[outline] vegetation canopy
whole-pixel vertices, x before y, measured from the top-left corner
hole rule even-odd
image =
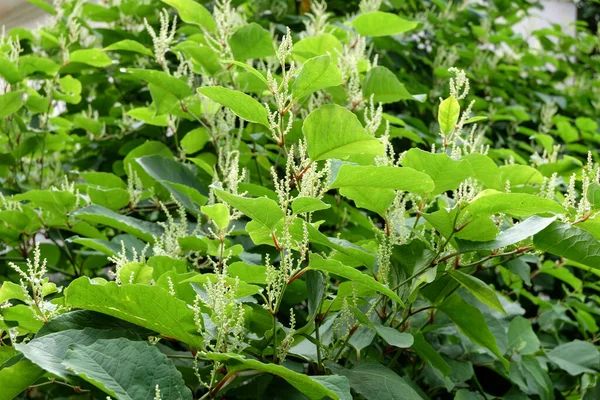
[[[579,4],[585,11],[573,29],[554,24],[524,38],[517,26],[541,6],[534,1],[390,1],[154,0],[28,0],[48,13],[48,23],[36,30],[5,29],[0,38],[0,399],[320,399],[591,400],[600,398],[600,282],[600,169],[598,162],[600,99],[600,36],[595,32],[594,5]]]

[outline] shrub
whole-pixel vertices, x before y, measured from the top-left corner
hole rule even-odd
[[[12,29],[0,40],[0,180],[0,239],[3,246],[0,265],[0,398],[106,397],[120,399],[264,398],[467,399],[598,399],[598,269],[600,262],[600,170],[597,163],[598,61],[600,38],[580,23],[574,38],[557,26],[534,33],[541,47],[533,48],[512,29],[532,9],[529,1],[452,4],[364,0],[360,2],[246,2],[216,1],[205,6],[192,0],[54,1],[30,0],[51,14],[51,23],[37,30]]]

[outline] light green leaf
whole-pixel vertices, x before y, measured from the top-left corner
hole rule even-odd
[[[207,353],[206,358],[227,363],[229,372],[249,370],[256,370],[278,376],[282,378],[311,399],[317,400],[328,397],[336,400],[340,398],[338,394],[330,389],[330,384],[325,385],[320,381],[311,379],[309,376],[295,372],[281,365],[273,364],[265,364],[253,359],[244,359],[241,355],[224,353]]]
[[[112,63],[111,59],[100,49],[82,49],[80,50],[76,50],[70,53],[70,57],[69,62],[74,63],[80,63],[99,68],[102,68],[111,65]]]
[[[234,32],[228,41],[233,55],[236,60],[257,59],[274,55],[273,39],[269,31],[265,29],[257,23],[253,22],[243,26]]]
[[[181,19],[185,22],[197,25],[206,29],[210,32],[214,32],[216,29],[216,24],[211,14],[204,6],[193,0],[160,0],[163,2],[177,9]]]
[[[186,82],[162,71],[141,69],[128,69],[127,72],[137,79],[143,80],[153,84],[170,93],[180,100],[192,95],[192,91]]]
[[[508,331],[508,343],[509,347],[521,354],[531,354],[537,352],[540,347],[540,342],[533,330],[531,322],[527,319],[517,315],[511,322]]]
[[[447,273],[475,296],[479,300],[484,304],[493,309],[500,312],[505,315],[507,315],[495,291],[482,281],[474,276],[464,273],[458,270],[452,270]]]
[[[207,142],[210,141],[210,136],[204,127],[200,127],[202,128],[197,128],[190,131],[184,136],[180,143],[183,150],[188,154],[192,154],[202,150]]]
[[[0,74],[8,83],[12,84],[16,84],[22,80],[20,72],[16,65],[7,58],[3,56],[0,56]]]
[[[441,102],[439,106],[438,113],[438,121],[441,130],[444,135],[447,135],[453,131],[458,121],[460,113],[460,106],[458,100],[452,96],[450,96]]]
[[[442,302],[438,307],[443,312],[454,322],[461,332],[467,336],[473,343],[488,349],[501,361],[508,371],[509,366],[508,361],[504,358],[497,345],[496,340],[489,328],[482,314],[478,309],[464,301],[457,293],[455,293]]]
[[[135,119],[143,122],[148,125],[163,127],[168,127],[168,118],[166,114],[160,115],[156,115],[155,111],[149,108],[145,107],[139,107],[127,111],[127,115]]]
[[[152,50],[146,47],[140,43],[134,40],[126,39],[127,40],[122,40],[112,44],[104,48],[104,51],[128,51],[150,56],[154,56]]]
[[[2,304],[9,300],[15,299],[20,301],[25,302],[26,300],[25,292],[21,286],[10,281],[4,281],[0,287],[0,304]]]
[[[324,55],[308,59],[303,65],[301,70],[294,82],[292,89],[294,100],[297,100],[310,94],[318,90],[334,86],[339,86],[342,82],[341,72],[329,55]]]
[[[431,177],[435,184],[435,188],[431,195],[437,195],[449,190],[455,190],[465,180],[474,175],[470,165],[467,161],[462,160],[458,161],[452,159],[443,153],[435,154],[421,150],[422,149],[413,148],[408,151],[402,160],[402,165],[423,172]]]
[[[333,362],[327,362],[326,365],[333,373],[347,377],[351,388],[367,400],[424,400],[409,384],[392,370],[372,360],[361,360],[351,369],[347,369]]]
[[[361,14],[352,21],[352,25],[360,35],[377,37],[382,36],[394,35],[406,32],[416,28],[419,22],[406,20],[394,14],[380,11],[374,11],[362,14]]]
[[[194,346],[200,347],[202,343],[202,337],[198,335],[194,319],[194,313],[185,302],[178,299],[165,290],[157,286],[130,284],[120,286],[113,282],[101,284],[92,281],[86,276],[73,281],[65,291],[65,304],[71,307],[94,311],[113,316],[160,333],[166,337],[178,340]]]
[[[247,198],[231,194],[222,190],[215,190],[215,194],[222,200],[231,206],[235,208],[253,220],[266,227],[267,229],[272,230],[276,223],[284,217],[284,214],[277,202],[266,197],[254,198]]]
[[[571,342],[562,344],[547,353],[548,358],[562,369],[566,371],[571,375],[575,376],[584,373],[596,374],[600,366],[600,353],[596,346],[591,343],[579,340],[575,340]]]
[[[0,119],[3,119],[13,114],[18,111],[21,107],[23,103],[22,96],[22,92],[18,91],[10,92],[0,95]]]
[[[249,72],[263,82],[265,86],[265,88],[268,88],[268,82],[263,74],[255,68],[248,64],[238,61],[233,60],[229,60],[226,62],[235,65],[244,69]]]
[[[587,192],[588,201],[589,201],[592,208],[592,209],[597,210],[595,209],[600,209],[600,186],[598,183],[592,182],[589,186]]]
[[[329,33],[325,33],[315,36],[309,36],[302,39],[294,44],[292,54],[297,61],[302,62],[314,57],[329,54],[332,58],[333,61],[337,61],[338,56],[338,52],[342,53],[342,44],[335,36]]]
[[[402,100],[414,100],[413,96],[408,92],[404,86],[398,79],[395,74],[388,69],[382,66],[378,66],[370,69],[365,77],[363,84],[363,94],[365,99],[370,99],[372,95],[374,96],[373,101],[376,103],[393,103]]]
[[[461,211],[461,218],[473,218],[478,216],[487,215],[487,216],[502,213],[508,214],[517,217],[525,217],[538,214],[560,214],[565,212],[564,208],[559,204],[552,200],[534,195],[523,193],[503,193],[491,189],[487,189],[482,192],[466,207]]]
[[[88,186],[87,193],[92,203],[100,205],[114,211],[118,210],[128,205],[130,198],[128,191],[121,188],[104,188],[92,186]]]
[[[186,386],[181,374],[172,362],[156,347],[144,341],[134,341],[123,338],[118,339],[101,339],[90,345],[84,345],[76,343],[70,347],[65,356],[64,365],[76,374],[109,395],[123,400],[149,399],[154,397],[157,386],[160,390],[161,400],[192,400],[192,393]]]
[[[364,273],[354,268],[346,266],[336,260],[330,259],[325,259],[318,255],[313,253],[310,257],[309,269],[323,271],[343,277],[351,281],[362,284],[378,292],[387,296],[397,302],[400,306],[404,307],[404,304],[398,295],[387,287],[377,281],[371,276]]]
[[[42,369],[28,360],[25,359],[17,362],[14,364],[0,369],[0,388],[3,388],[0,392],[0,400],[11,400],[15,398],[41,377],[45,373]]]
[[[90,222],[102,224],[131,234],[148,242],[154,243],[154,237],[162,235],[162,228],[156,224],[116,213],[106,208],[99,205],[91,205],[83,208],[72,214],[76,218]]]
[[[268,128],[269,126],[268,116],[266,108],[253,98],[245,93],[239,91],[218,86],[209,86],[196,89],[199,93],[228,108],[237,116],[247,121],[261,124]]]
[[[593,235],[586,231],[575,226],[556,221],[542,231],[536,234],[533,238],[533,243],[535,248],[588,266],[594,268],[600,268],[600,243]]]
[[[383,155],[383,144],[377,139],[367,133],[355,115],[344,107],[333,104],[327,104],[310,113],[304,121],[302,129],[307,142],[308,153],[312,161],[325,160],[331,158],[344,159],[355,154]]]
[[[325,203],[321,200],[316,198],[310,197],[298,197],[292,202],[291,207],[294,213],[295,214],[299,214],[318,211],[327,209],[331,207],[331,205]]]
[[[55,9],[53,8],[51,4],[44,0],[25,0],[32,4],[40,8],[48,13],[52,15],[56,15],[57,13]]]
[[[201,211],[211,219],[213,220],[218,227],[222,230],[226,229],[230,222],[230,215],[228,207],[222,203],[218,203],[210,206],[205,206],[201,207]]]

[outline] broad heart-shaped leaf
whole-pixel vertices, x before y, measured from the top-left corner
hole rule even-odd
[[[198,207],[196,204],[202,205],[206,202],[208,194],[208,189],[187,166],[172,159],[163,157],[159,155],[152,155],[136,159],[137,163],[142,167],[145,172],[160,183],[166,188],[190,211],[196,213]],[[185,189],[179,190],[182,185]],[[196,202],[191,202],[190,199]]]
[[[24,391],[44,374],[44,370],[39,367],[27,359],[22,359],[12,365],[0,368],[0,400],[11,400],[15,398]]]
[[[128,69],[127,72],[137,79],[143,80],[153,84],[173,95],[180,100],[192,95],[193,93],[188,84],[184,81],[168,74],[162,71],[141,69]]]
[[[230,47],[235,59],[243,61],[247,59],[253,59],[262,58],[274,55],[273,39],[269,31],[265,29],[257,23],[253,22],[243,26],[233,33],[229,40]]]
[[[329,361],[325,364],[333,373],[347,377],[351,388],[367,400],[424,400],[409,384],[392,370],[372,360],[361,360],[351,369],[347,369],[334,362]]]
[[[340,399],[339,395],[330,389],[318,380],[313,380],[309,376],[295,372],[281,365],[271,364],[266,364],[256,360],[243,358],[241,355],[225,353],[208,353],[204,356],[209,359],[222,362],[227,363],[229,372],[235,372],[247,370],[256,370],[278,376],[282,378],[311,399],[318,400],[328,397],[334,399]]]
[[[326,203],[319,199],[311,197],[298,197],[292,202],[291,207],[295,215],[309,212],[313,212],[327,209],[331,207],[331,205]]]
[[[352,25],[360,35],[367,36],[372,36],[376,37],[381,36],[396,35],[413,29],[420,23],[417,21],[412,21],[406,20],[394,14],[380,11],[374,11],[367,13],[361,14],[352,21]]]
[[[372,276],[365,274],[354,268],[343,265],[341,262],[331,259],[326,259],[316,254],[311,254],[310,257],[309,269],[322,271],[330,273],[364,285],[378,292],[387,296],[397,302],[400,306],[404,307],[404,304],[398,295],[386,286],[375,280]]]
[[[465,180],[474,175],[473,171],[469,163],[463,160],[454,160],[442,153],[435,154],[414,148],[408,151],[402,160],[402,165],[425,173],[431,177],[435,184],[435,188],[431,195],[437,195],[449,190],[455,190]]]
[[[254,198],[247,198],[231,194],[222,190],[215,189],[215,194],[222,200],[231,206],[235,208],[253,220],[266,227],[267,229],[272,230],[276,223],[284,217],[284,214],[277,202],[266,197]]]
[[[372,100],[376,103],[393,103],[402,100],[414,100],[413,96],[409,93],[393,72],[382,66],[378,66],[370,69],[365,77],[363,84],[363,94],[366,99],[370,99],[371,95],[375,96]]]
[[[457,241],[461,252],[465,252],[481,250],[493,250],[512,245],[521,242],[543,230],[556,220],[556,217],[545,218],[536,216],[535,215],[522,222],[500,233],[494,240],[482,242],[476,242],[464,240]]]
[[[119,214],[107,208],[95,204],[85,207],[72,214],[76,218],[90,222],[102,224],[131,234],[148,242],[154,242],[154,237],[161,236],[162,232],[162,228],[157,224],[141,220],[131,217]]]
[[[155,395],[157,386],[160,390],[161,400],[192,400],[192,393],[185,385],[181,374],[172,362],[155,346],[143,341],[133,341],[123,338],[118,339],[101,339],[90,345],[85,346],[78,343],[71,345],[65,356],[64,365],[69,369],[82,378],[106,393],[116,398],[125,400],[150,399]]]
[[[134,40],[126,39],[112,44],[104,48],[104,51],[124,51],[133,52],[149,56],[153,56],[153,52],[148,48],[142,44]]]
[[[19,344],[15,346],[25,357],[33,362],[40,367],[49,372],[64,379],[68,379],[72,374],[63,363],[64,357],[69,347],[75,343],[84,346],[90,345],[101,339],[111,339],[126,338],[140,341],[140,337],[133,332],[129,333],[127,330],[121,328],[101,329],[85,328],[83,329],[69,329],[44,335],[36,338],[25,344]]]
[[[329,87],[341,85],[342,81],[341,72],[329,55],[324,55],[308,59],[303,65],[301,70],[294,82],[292,89],[292,93],[295,100],[306,96],[318,90]]]
[[[588,266],[594,268],[600,268],[600,242],[590,233],[578,227],[556,221],[545,229],[538,233],[533,238],[533,243],[535,248]]]
[[[373,211],[384,217],[387,210],[396,197],[395,190],[405,190],[412,193],[425,194],[434,190],[434,183],[428,175],[410,168],[382,166],[363,166],[343,164],[339,169],[331,188],[340,188],[340,194],[353,200],[358,207]]]
[[[478,309],[464,301],[457,293],[455,293],[445,300],[438,306],[440,310],[446,314],[459,329],[464,334],[474,343],[490,350],[503,364],[508,371],[509,363],[503,356],[499,349],[494,336],[491,332],[482,314]]]
[[[225,205],[221,203],[219,203],[209,206],[203,206],[201,209],[202,213],[206,215],[222,230],[228,227],[230,220],[230,215],[229,208]]]
[[[438,121],[441,132],[446,135],[453,131],[459,119],[460,111],[460,106],[458,100],[452,96],[451,96],[441,102],[439,106],[438,113]]]
[[[172,338],[197,347],[201,346],[203,338],[198,335],[194,319],[194,312],[188,307],[186,303],[172,296],[168,291],[156,286],[130,284],[119,286],[113,282],[102,284],[91,281],[87,276],[74,280],[65,291],[65,304],[70,307],[78,308],[95,311],[116,317],[157,332],[167,337]]]
[[[102,68],[111,65],[112,63],[111,59],[100,49],[82,49],[80,50],[76,50],[71,53],[70,54],[69,62],[72,62],[84,64],[95,67]]]
[[[600,364],[600,352],[594,344],[579,340],[575,340],[571,342],[562,344],[547,353],[548,359],[573,376],[585,373],[597,374]]]
[[[383,145],[379,140],[367,133],[355,115],[344,107],[333,104],[327,104],[317,109],[308,115],[303,124],[302,130],[307,141],[308,153],[312,161],[325,160],[331,158],[344,159],[355,154],[383,155]]]
[[[564,213],[565,209],[559,204],[553,200],[525,193],[503,193],[491,189],[487,189],[482,192],[465,207],[461,212],[461,218],[464,220],[473,218],[484,215],[484,216],[502,213],[517,217],[525,217],[538,214],[549,214],[547,213],[559,214]]]
[[[204,28],[210,32],[214,32],[216,29],[216,24],[211,14],[204,6],[193,0],[160,0],[164,3],[176,8],[179,13],[181,19],[185,22],[197,25]]]
[[[531,321],[520,316],[516,316],[510,323],[508,331],[508,347],[521,354],[531,354],[537,352],[540,347],[540,342],[532,328]]]
[[[3,119],[13,114],[18,111],[21,107],[23,103],[22,96],[22,92],[18,91],[13,91],[15,92],[10,92],[0,95],[0,119]]]
[[[253,98],[245,93],[239,91],[218,86],[209,86],[196,89],[199,93],[220,104],[230,109],[237,116],[247,121],[260,124],[269,128],[268,114],[266,108]]]
[[[448,272],[448,274],[474,295],[479,300],[484,304],[491,308],[500,312],[505,315],[507,315],[505,310],[498,298],[495,291],[482,281],[472,275],[466,274],[458,270],[452,270]]]

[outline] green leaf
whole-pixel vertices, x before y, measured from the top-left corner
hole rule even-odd
[[[571,342],[562,344],[547,353],[548,358],[562,369],[566,371],[571,375],[575,376],[584,373],[596,374],[600,366],[600,352],[594,344],[579,340],[575,340]]]
[[[257,23],[253,22],[243,26],[234,32],[228,41],[233,55],[236,60],[257,59],[275,55],[273,44],[273,39],[269,31],[265,29]]]
[[[540,342],[533,330],[531,322],[527,319],[517,315],[510,323],[508,331],[508,347],[521,354],[531,354],[537,352],[540,347]]]
[[[25,294],[23,288],[19,285],[9,281],[4,281],[0,287],[0,305],[7,301],[13,299],[19,300],[25,302],[26,300]]]
[[[146,47],[140,43],[134,40],[126,39],[114,43],[104,48],[104,51],[124,51],[133,52],[145,55],[152,57],[153,55],[152,50]]]
[[[387,287],[377,281],[371,276],[364,273],[354,268],[343,265],[341,262],[333,259],[325,259],[318,255],[313,253],[310,257],[309,269],[322,271],[337,275],[347,279],[364,285],[378,292],[387,296],[397,302],[400,306],[404,307],[404,304],[398,295]]]
[[[367,13],[361,14],[352,21],[352,25],[360,35],[373,37],[394,35],[406,32],[416,28],[419,22],[406,20],[394,14],[380,11],[373,11]]]
[[[139,107],[127,111],[127,115],[135,119],[143,122],[148,125],[163,127],[168,127],[168,118],[166,114],[160,115],[156,115],[155,111],[149,108],[145,107]]]
[[[365,77],[363,84],[363,94],[365,99],[370,99],[372,95],[374,96],[373,101],[376,103],[393,103],[402,100],[414,100],[413,96],[409,93],[402,83],[398,79],[395,74],[388,69],[382,66],[378,66],[370,69]]]
[[[501,361],[508,371],[509,363],[503,356],[499,349],[494,336],[490,330],[482,314],[478,309],[464,301],[457,293],[455,293],[442,302],[438,307],[443,312],[454,322],[461,332],[467,336],[473,343],[488,349]]]
[[[230,215],[228,207],[222,203],[218,203],[210,206],[203,206],[201,209],[202,212],[215,222],[216,225],[222,230],[226,229],[230,222]]]
[[[447,135],[453,131],[458,121],[460,113],[460,106],[458,100],[451,96],[441,102],[439,106],[438,113],[438,121],[441,130],[444,135]]]
[[[268,82],[263,74],[255,68],[245,63],[233,60],[229,60],[226,62],[235,65],[244,69],[253,75],[257,78],[262,82],[264,83],[265,87],[265,89],[268,88]]]
[[[82,49],[71,52],[69,62],[74,63],[80,63],[88,65],[93,67],[102,68],[111,65],[112,63],[111,59],[100,49]]]
[[[192,154],[197,152],[203,149],[206,143],[210,141],[210,136],[205,128],[197,128],[188,132],[183,138],[180,143],[183,150],[188,154]]]
[[[461,212],[461,217],[469,219],[484,215],[487,216],[502,213],[517,217],[525,217],[537,214],[560,214],[565,212],[565,209],[559,204],[553,200],[525,193],[503,193],[491,189],[487,189],[482,192],[466,207]]]
[[[294,43],[292,54],[297,61],[302,62],[314,57],[329,54],[333,60],[337,62],[338,52],[341,53],[343,49],[340,40],[330,33],[324,33],[319,35],[306,37]]]
[[[464,181],[474,175],[469,163],[463,160],[454,160],[442,153],[435,154],[414,148],[408,151],[402,160],[402,165],[423,172],[431,177],[435,185],[435,189],[432,193],[432,195],[440,194],[449,190],[455,190]]]
[[[260,124],[268,128],[269,127],[268,114],[266,108],[253,98],[245,93],[239,91],[218,86],[209,86],[196,89],[199,93],[220,104],[230,109],[237,116],[247,121]]]
[[[342,82],[341,72],[329,55],[324,55],[308,59],[304,64],[300,72],[294,82],[292,89],[294,100],[297,100],[310,94],[318,90],[334,86],[339,86]]]
[[[589,186],[587,192],[588,201],[589,201],[592,208],[592,209],[597,210],[595,209],[600,209],[600,186],[598,183],[592,182]]]
[[[351,388],[367,400],[424,400],[409,384],[392,370],[374,361],[368,360],[361,360],[351,369],[347,369],[333,362],[327,362],[326,365],[333,373],[347,377]]]
[[[198,335],[194,319],[194,313],[185,302],[178,299],[165,290],[157,286],[130,284],[120,286],[113,282],[101,284],[92,281],[86,276],[73,281],[65,291],[65,302],[67,306],[100,312],[132,323],[157,332],[167,337],[198,347],[202,346],[202,337]]]
[[[277,202],[266,197],[254,198],[247,198],[231,194],[222,190],[215,189],[215,194],[222,200],[231,206],[235,208],[253,220],[259,223],[271,231],[276,223],[284,217],[284,214]]]
[[[575,226],[555,221],[542,231],[537,234],[533,237],[533,243],[535,248],[588,266],[594,268],[600,268],[600,243],[593,235],[586,231]]]
[[[462,272],[458,270],[452,270],[447,273],[475,296],[479,300],[484,304],[493,309],[500,312],[505,315],[507,314],[498,298],[496,292],[481,280],[471,275]]]
[[[556,217],[546,218],[536,216],[532,216],[524,221],[515,225],[507,230],[501,232],[494,240],[490,241],[480,242],[460,241],[459,244],[461,252],[465,252],[481,250],[493,250],[509,246],[520,242],[529,238],[543,230],[556,220]]]
[[[295,215],[296,214],[301,214],[305,213],[318,211],[327,209],[331,207],[331,205],[325,203],[321,200],[316,198],[310,197],[298,197],[292,202],[291,207]]]
[[[162,233],[161,227],[156,224],[120,214],[99,205],[90,205],[79,210],[71,215],[79,219],[94,223],[97,223],[109,226],[131,234],[148,242],[154,242],[154,237],[159,237]]]
[[[112,210],[115,211],[127,206],[130,200],[129,194],[127,190],[120,188],[103,188],[91,186],[88,186],[87,193],[92,203],[97,204]]]
[[[18,91],[10,92],[0,95],[0,119],[3,119],[13,114],[18,111],[21,107],[23,103],[22,96],[22,92]]]
[[[56,10],[52,7],[53,6],[44,0],[25,0],[52,15],[56,15],[57,14]]]
[[[188,84],[184,81],[168,74],[162,71],[141,69],[128,69],[127,72],[132,76],[138,79],[146,81],[155,85],[173,95],[180,100],[192,95],[193,93]]]
[[[0,74],[8,83],[12,84],[16,84],[22,80],[20,72],[16,65],[7,58],[3,56],[0,56]]]
[[[331,158],[345,159],[352,155],[359,154],[383,155],[383,144],[377,139],[367,133],[355,115],[344,107],[333,104],[327,104],[315,110],[306,117],[302,129],[307,142],[308,153],[312,161],[325,160]]]
[[[37,73],[40,73],[47,76],[51,76],[57,73],[60,68],[60,65],[48,58],[31,55],[19,57],[19,70],[23,79],[24,78]]]
[[[214,32],[216,29],[216,24],[210,12],[205,7],[193,0],[160,0],[164,3],[176,8],[179,13],[181,19],[185,22],[197,25],[206,29],[210,32]]]
[[[256,370],[278,376],[282,378],[311,399],[318,400],[327,397],[334,399],[340,399],[339,395],[335,392],[329,389],[330,385],[329,382],[326,387],[321,381],[311,379],[309,376],[295,372],[281,365],[271,364],[265,364],[253,359],[244,359],[241,355],[224,353],[207,353],[206,358],[227,363],[229,372],[237,372],[247,370]]]
[[[36,381],[44,374],[43,370],[28,360],[21,360],[12,365],[0,369],[0,387],[2,390],[0,393],[0,400],[11,400],[15,398],[24,391]]]
[[[419,334],[414,335],[414,342],[412,348],[419,356],[427,362],[433,367],[439,370],[444,376],[448,376],[451,372],[451,368],[441,356],[439,352],[432,347],[425,339],[424,335],[421,333],[417,333]]]
[[[192,399],[192,393],[185,385],[181,374],[170,360],[157,347],[143,341],[133,341],[123,338],[117,339],[101,339],[92,344],[87,346],[76,343],[70,347],[65,356],[64,365],[85,380],[111,396],[122,400],[150,399],[155,395],[157,386],[160,390],[160,395],[162,400],[179,400]]]

